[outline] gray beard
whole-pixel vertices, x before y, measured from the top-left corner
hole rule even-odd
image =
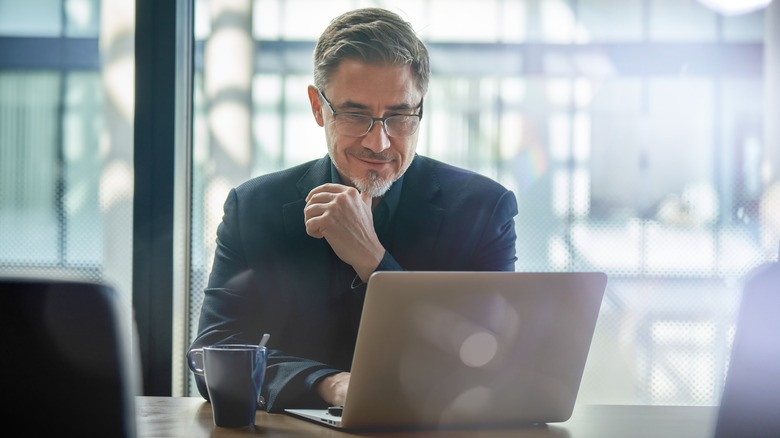
[[[375,198],[383,196],[390,188],[393,182],[393,181],[379,179],[377,173],[373,171],[369,171],[367,176],[364,178],[356,179],[353,183],[358,190],[362,193],[367,193],[370,197]]]

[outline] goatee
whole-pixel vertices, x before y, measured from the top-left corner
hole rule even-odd
[[[353,181],[355,187],[362,193],[367,193],[370,197],[375,198],[383,196],[388,191],[392,185],[393,181],[380,178],[376,171],[368,171],[366,178],[358,178]]]

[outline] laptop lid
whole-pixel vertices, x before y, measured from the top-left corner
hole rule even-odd
[[[325,414],[319,421],[332,426],[353,429],[452,428],[511,425],[565,421],[570,417],[575,403],[607,280],[606,274],[594,272],[565,273],[487,272],[405,272],[376,272],[369,280],[351,373],[347,401],[340,419]],[[295,414],[313,414],[315,410],[304,412],[291,410]]]
[[[780,263],[769,263],[755,270],[744,285],[730,360],[717,419],[715,437],[722,438],[742,436],[756,438],[780,436]]]

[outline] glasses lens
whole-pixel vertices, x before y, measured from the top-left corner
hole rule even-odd
[[[339,113],[335,120],[336,126],[338,130],[346,136],[361,137],[369,132],[371,125],[371,117],[366,115],[349,113]],[[408,115],[397,115],[386,118],[384,122],[385,130],[388,135],[392,137],[402,138],[413,135],[419,127],[420,120],[418,116]]]
[[[392,116],[386,119],[385,123],[386,131],[390,137],[407,137],[413,135],[416,131],[419,125],[420,120],[419,117],[410,115],[399,115],[395,116]]]
[[[365,115],[348,113],[339,113],[335,120],[338,129],[344,134],[350,136],[359,137],[365,135],[368,131],[371,124],[371,118]]]

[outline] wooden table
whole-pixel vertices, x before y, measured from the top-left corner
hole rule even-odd
[[[712,438],[717,407],[685,406],[589,405],[577,407],[571,419],[567,422],[550,424],[546,427],[470,431],[422,432],[347,433],[281,414],[269,414],[258,410],[254,429],[227,429],[214,426],[210,404],[198,397],[157,397],[137,396],[136,413],[139,438],[185,437],[189,438],[210,437],[232,437],[252,435],[261,435],[287,438],[300,436],[353,437],[369,436],[390,438],[403,437],[468,437],[491,438],[495,437],[538,438],[678,438]]]

